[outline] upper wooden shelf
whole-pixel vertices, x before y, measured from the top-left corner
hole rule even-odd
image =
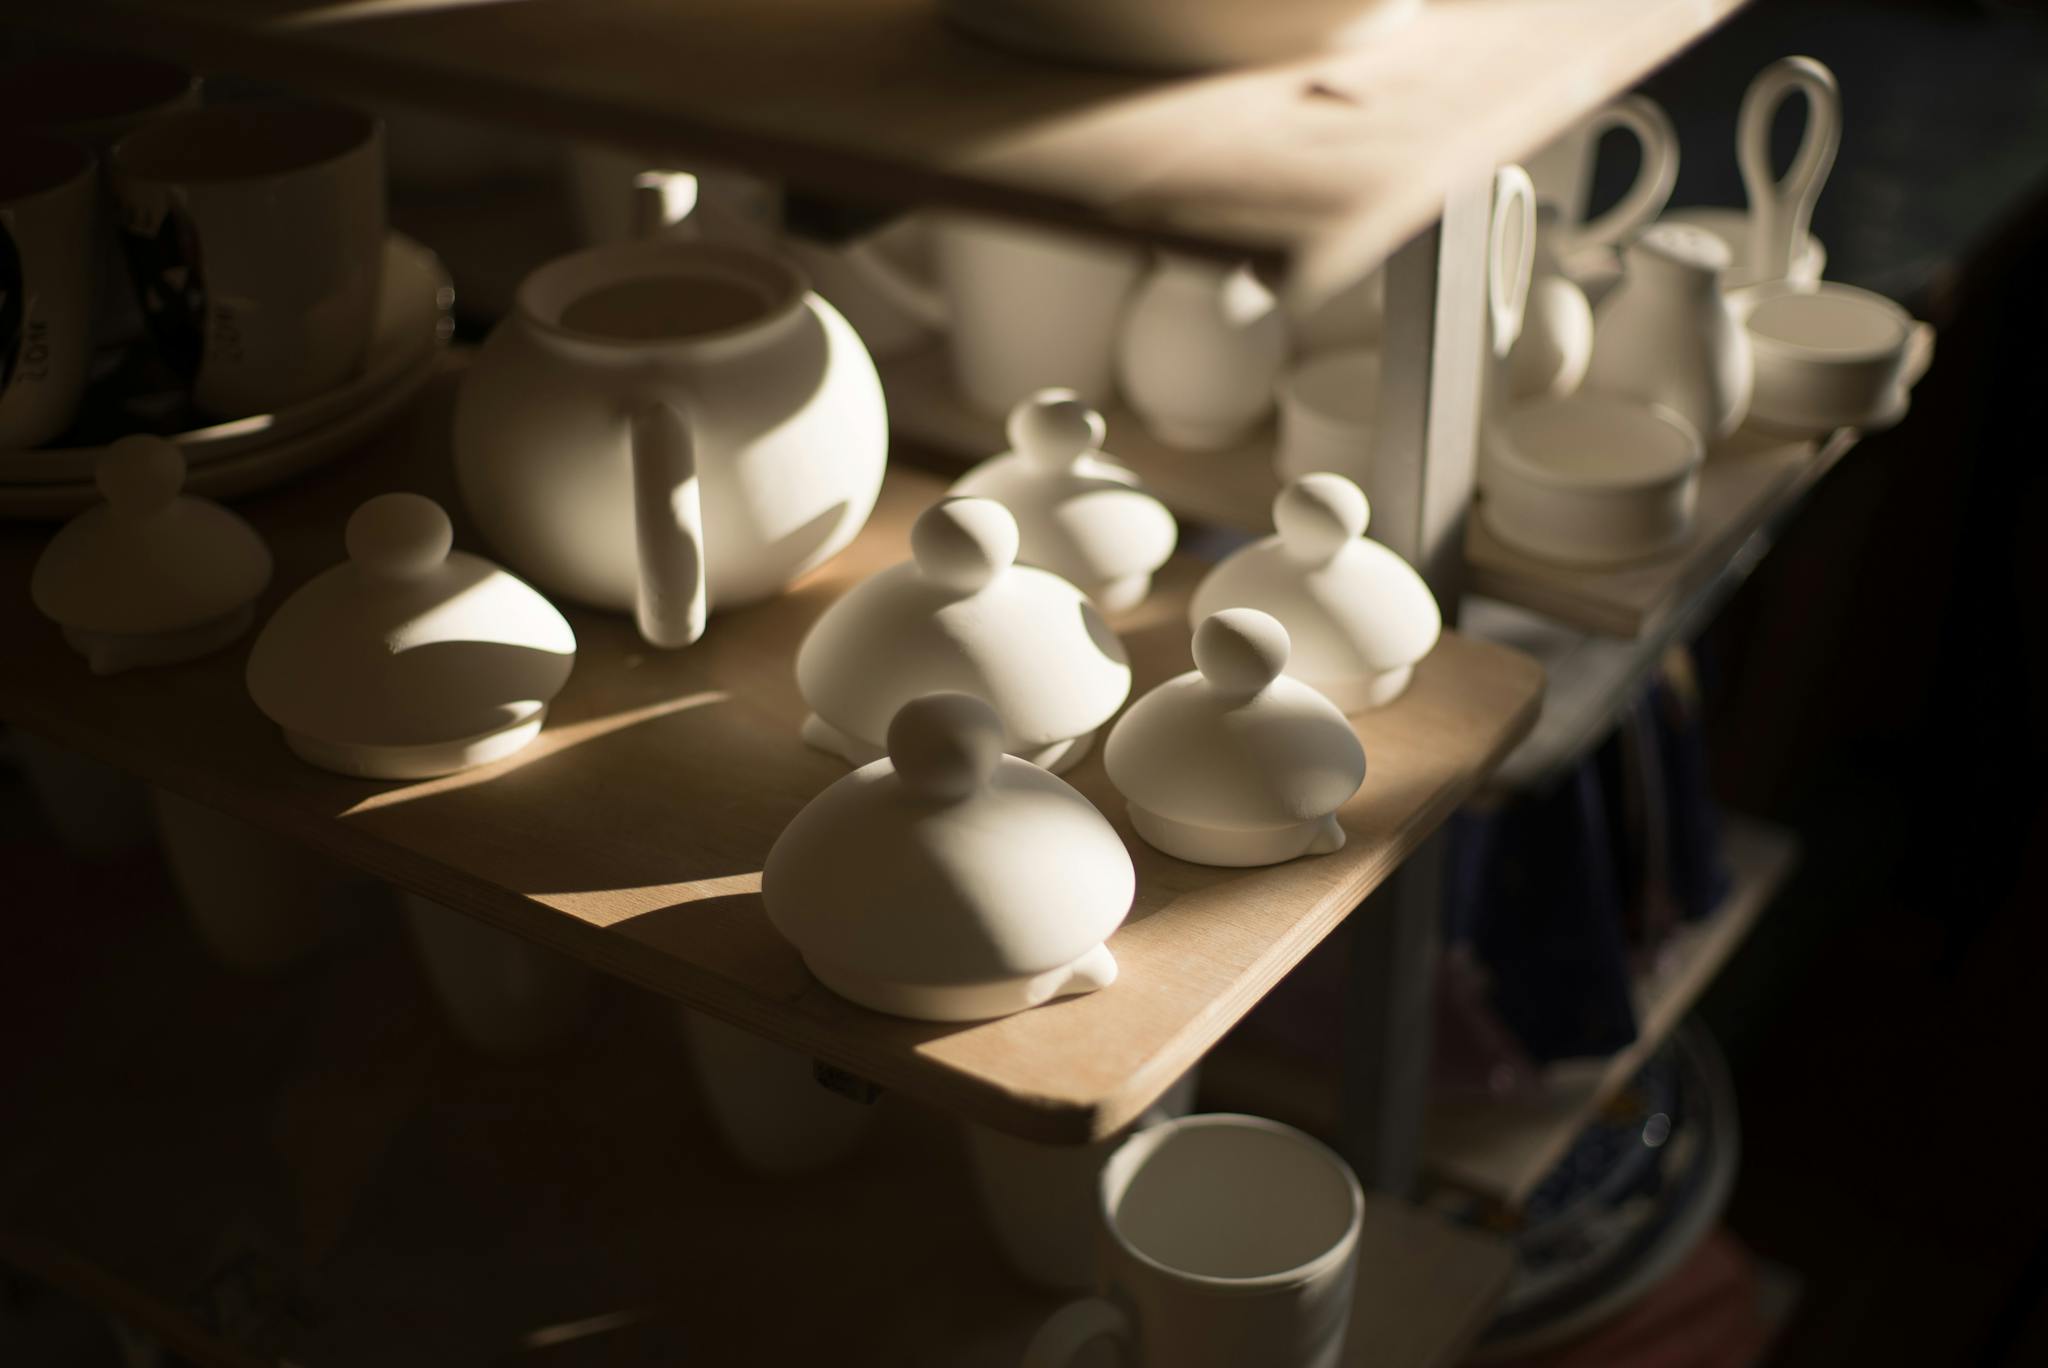
[[[1338,814],[1351,839],[1337,854],[1252,871],[1197,867],[1159,855],[1133,837],[1096,754],[1067,777],[1124,831],[1138,868],[1138,902],[1111,945],[1123,972],[1112,989],[998,1021],[962,1026],[896,1020],[852,1006],[817,985],[763,915],[758,892],[762,860],[787,821],[845,767],[802,743],[793,653],[816,614],[860,577],[907,557],[909,523],[943,488],[936,479],[898,466],[867,529],[851,548],[782,598],[716,618],[700,644],[675,653],[647,649],[624,618],[570,608],[580,656],[539,740],[512,759],[466,774],[408,785],[347,779],[299,763],[245,695],[247,643],[187,666],[93,679],[23,592],[45,531],[13,526],[0,537],[0,636],[10,647],[0,678],[0,715],[206,803],[327,851],[347,863],[797,1048],[872,1081],[1019,1133],[1068,1142],[1107,1134],[1137,1116],[1470,794],[1534,722],[1542,670],[1522,653],[1448,633],[1399,702],[1358,722],[1370,769],[1361,793]],[[346,514],[372,493],[409,488],[440,498],[456,519],[458,545],[479,546],[453,495],[447,432],[452,384],[442,383],[408,422],[326,471],[242,505],[272,543],[278,571],[259,613],[339,557]],[[1190,667],[1186,602],[1202,566],[1182,556],[1166,568],[1146,605],[1115,623],[1128,645],[1139,691]]]
[[[880,204],[954,203],[1296,264],[1306,293],[1339,288],[1437,217],[1447,189],[1526,153],[1711,30],[1744,0],[1431,0],[1416,19],[1356,53],[1196,78],[1120,73],[1017,57],[953,31],[930,0],[111,0],[23,7],[15,18],[95,44],[125,44],[281,81],[360,91],[675,155],[720,160]]]

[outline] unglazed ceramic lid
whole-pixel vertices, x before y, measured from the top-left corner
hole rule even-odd
[[[65,627],[87,632],[135,635],[180,632],[247,608],[269,584],[273,559],[263,539],[245,519],[214,501],[181,493],[187,464],[175,445],[155,436],[135,435],[113,442],[96,462],[95,481],[106,501],[69,521],[46,546],[32,574],[32,596],[39,610]]]
[[[1276,534],[1241,549],[1213,568],[1196,589],[1190,604],[1191,627],[1226,608],[1255,608],[1279,620],[1290,642],[1288,673],[1318,687],[1414,665],[1434,648],[1442,627],[1440,610],[1422,577],[1393,551],[1364,537],[1371,511],[1363,493],[1353,481],[1333,473],[1311,473],[1291,482],[1276,498],[1272,509]]]
[[[987,498],[949,498],[924,511],[912,530],[913,559],[869,577],[829,607],[813,626],[797,652],[796,673],[801,693],[820,718],[855,738],[879,747],[898,709],[923,694],[951,691],[971,694],[991,703],[1003,724],[1008,752],[1027,752],[1091,732],[1111,717],[1130,691],[1130,669],[1122,644],[1081,590],[1048,571],[1015,564],[1019,543],[1017,522],[1001,504]]]
[[[248,688],[258,707],[291,736],[354,752],[400,751],[495,734],[535,719],[567,680],[577,648],[572,630],[560,613],[534,589],[488,560],[452,549],[452,524],[438,503],[417,494],[397,493],[374,497],[355,510],[345,531],[348,560],[313,578],[280,606],[255,641],[247,671]],[[396,775],[393,770],[349,762],[348,772]]]
[[[1165,505],[1144,490],[1136,474],[1105,456],[1099,449],[1107,431],[1103,419],[1071,390],[1047,389],[1033,394],[1012,408],[1006,427],[1012,450],[979,463],[952,487],[953,495],[991,497],[1010,510],[1020,529],[1019,562],[1051,571],[1085,590],[1135,576],[1149,576],[1170,558],[1179,534],[1174,517]]]
[[[1284,673],[1289,661],[1289,635],[1274,617],[1254,609],[1231,607],[1206,618],[1195,631],[1192,651],[1198,668],[1159,685],[1132,704],[1108,735],[1104,757],[1110,781],[1129,802],[1189,826],[1241,830],[1288,826],[1332,814],[1358,790],[1367,769],[1363,747],[1342,713],[1317,690]]]
[[[943,1020],[1002,1013],[1108,981],[1098,972],[1077,986],[1058,971],[1103,953],[1101,943],[1121,924],[1133,901],[1136,874],[1123,841],[1089,802],[1060,778],[1003,752],[1003,729],[994,711],[981,698],[942,692],[914,700],[899,709],[887,731],[888,755],[838,780],[804,808],[778,838],[765,863],[761,887],[769,918],[828,985],[879,1009]],[[956,1012],[946,995],[1007,982],[1020,990]]]

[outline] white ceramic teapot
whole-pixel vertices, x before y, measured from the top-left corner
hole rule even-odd
[[[1285,367],[1291,344],[1277,299],[1245,265],[1231,266],[1164,253],[1157,266],[1138,291],[1123,322],[1117,353],[1118,379],[1124,395],[1149,432],[1167,444],[1191,450],[1216,450],[1241,440],[1272,411],[1276,385]]]
[[[781,257],[748,248],[662,239],[591,249],[558,259],[534,272],[520,287],[517,310],[490,335],[465,379],[455,423],[456,466],[465,500],[482,532],[508,563],[551,594],[634,614],[642,635],[654,646],[685,646],[702,635],[707,611],[767,598],[844,547],[864,525],[881,485],[887,449],[886,411],[874,366],[849,325]]]

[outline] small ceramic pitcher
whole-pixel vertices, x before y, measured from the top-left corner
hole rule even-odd
[[[1731,259],[1726,245],[1709,230],[1668,221],[1646,229],[1624,253],[1625,277],[1597,311],[1595,338],[1585,384],[1589,390],[1666,407],[1690,424],[1707,444],[1732,432],[1747,413],[1753,381],[1753,362],[1749,340],[1722,293],[1722,279]]]
[[[1290,343],[1276,297],[1244,266],[1229,266],[1165,253],[1134,299],[1118,344],[1118,372],[1124,395],[1148,430],[1161,441],[1191,451],[1227,447],[1242,439],[1273,410],[1276,385],[1287,361]]]

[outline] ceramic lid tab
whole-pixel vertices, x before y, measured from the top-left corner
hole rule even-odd
[[[486,559],[452,549],[453,529],[441,506],[418,494],[379,495],[358,508],[346,528],[347,560],[315,577],[290,597],[263,627],[250,656],[246,682],[259,708],[282,727],[332,744],[368,746],[421,746],[481,735],[534,716],[561,689],[573,666],[576,644],[570,625],[540,593]]]
[[[214,501],[181,493],[187,464],[175,445],[159,437],[136,434],[109,445],[96,464],[95,480],[106,501],[77,516],[54,536],[37,562],[32,581],[32,597],[41,611],[67,628],[98,632],[135,634],[169,632],[207,623],[251,604],[270,582],[273,560],[262,538],[246,520]]]

